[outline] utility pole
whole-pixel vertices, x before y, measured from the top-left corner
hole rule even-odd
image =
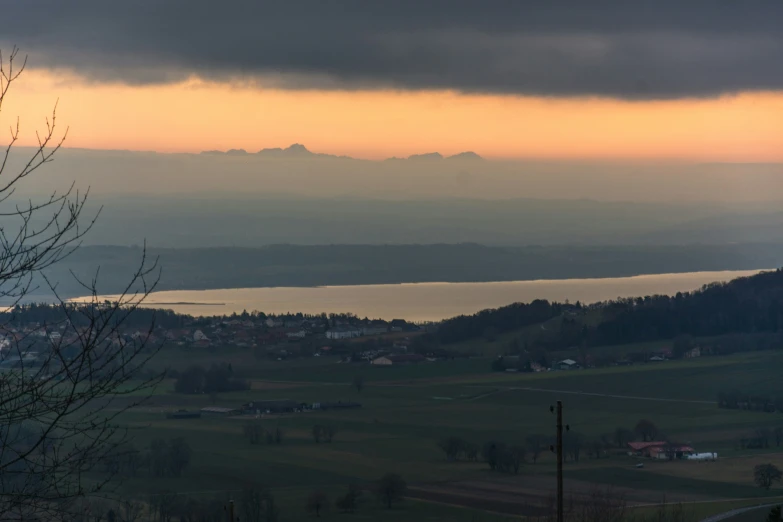
[[[564,504],[563,471],[563,433],[564,429],[562,412],[563,408],[562,401],[557,400],[556,406],[550,406],[550,412],[556,413],[556,446],[551,448],[552,452],[556,452],[557,460],[557,522],[564,522]],[[564,430],[569,431],[570,426],[566,425]]]
[[[235,522],[234,509],[234,500],[229,500],[229,507],[228,505],[229,511],[229,521],[231,522]]]

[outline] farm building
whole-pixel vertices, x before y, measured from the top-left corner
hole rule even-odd
[[[652,441],[648,442],[635,442],[627,443],[630,449],[630,453],[637,456],[660,460],[669,460],[686,458],[696,452],[693,447],[685,445],[672,443],[664,441]]]
[[[207,407],[203,407],[200,411],[202,415],[216,416],[225,416],[238,414],[239,412],[237,409],[231,408],[212,406]]]
[[[379,357],[371,361],[371,364],[384,366],[417,363],[425,361],[425,357],[418,354],[401,354],[397,355],[388,355]]]
[[[561,370],[568,370],[577,369],[580,367],[578,363],[571,359],[567,359],[557,363],[556,367]]]
[[[718,454],[714,452],[709,452],[705,453],[696,453],[692,454],[687,457],[688,460],[705,461],[714,461],[718,459]]]
[[[302,409],[302,405],[296,401],[285,399],[279,400],[268,400],[254,401],[247,403],[242,406],[242,412],[250,414],[275,413],[287,413]]]
[[[335,402],[328,402],[314,403],[311,408],[315,410],[342,409],[349,409],[360,408],[362,404],[355,402],[348,402],[339,401]]]

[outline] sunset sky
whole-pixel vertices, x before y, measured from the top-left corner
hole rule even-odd
[[[412,12],[409,20],[382,7],[365,7],[350,1],[341,2],[345,16],[320,11],[318,2],[292,2],[308,6],[306,18],[274,2],[257,12],[252,3],[210,14],[214,2],[188,2],[189,9],[208,16],[177,17],[178,2],[138,3],[135,10],[117,3],[74,2],[74,8],[38,22],[36,11],[57,12],[58,2],[32,0],[15,4],[10,15],[19,22],[0,41],[4,50],[17,43],[29,57],[29,69],[20,77],[2,110],[3,125],[21,117],[23,143],[30,144],[55,101],[59,98],[58,122],[70,125],[69,147],[195,152],[208,149],[283,147],[298,142],[315,151],[378,159],[434,151],[450,154],[468,150],[493,158],[673,158],[704,161],[783,161],[783,66],[771,71],[768,59],[783,50],[780,28],[767,22],[782,3],[766,3],[767,11],[756,15],[734,12],[725,4],[709,13],[679,6],[675,2],[637,3],[637,11],[594,9],[586,12],[574,2],[570,8],[518,8],[526,3],[454,1],[436,17],[403,1],[399,13]],[[624,31],[613,30],[611,23],[624,25]],[[730,23],[732,32],[720,33]]]

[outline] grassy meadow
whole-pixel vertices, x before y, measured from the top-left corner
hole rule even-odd
[[[553,494],[555,483],[554,457],[545,450],[537,463],[525,462],[517,476],[491,472],[485,462],[448,461],[437,446],[438,439],[454,435],[480,445],[489,440],[522,445],[529,434],[553,435],[555,420],[548,407],[558,399],[564,402],[565,419],[572,430],[590,438],[613,433],[618,426],[632,429],[640,419],[650,419],[669,439],[691,444],[698,452],[718,451],[718,462],[646,462],[643,470],[634,467],[639,461],[615,449],[606,458],[590,459],[584,450],[579,461],[565,464],[566,494],[580,496],[598,488],[615,490],[640,510],[659,502],[687,503],[698,516],[732,509],[737,502],[764,503],[783,493],[783,489],[761,490],[753,484],[753,465],[771,462],[783,467],[783,449],[740,450],[736,440],[757,428],[783,426],[781,414],[718,409],[715,400],[719,390],[734,388],[768,394],[780,393],[783,352],[776,351],[602,369],[530,374],[489,372],[490,359],[478,358],[388,367],[346,364],[327,357],[293,361],[257,361],[245,350],[192,352],[180,347],[165,347],[155,364],[182,369],[193,363],[230,362],[236,374],[252,381],[252,389],[209,397],[175,394],[172,380],[163,381],[149,402],[123,416],[139,449],[147,446],[152,439],[184,437],[193,450],[192,463],[181,478],[136,477],[124,480],[124,492],[142,500],[157,492],[167,490],[201,496],[238,491],[250,483],[270,487],[280,505],[282,521],[315,518],[303,508],[310,491],[321,490],[334,500],[353,481],[368,485],[387,472],[399,473],[409,484],[408,499],[389,512],[368,495],[354,518],[371,520],[496,520],[527,513]],[[178,420],[165,419],[165,411],[200,408],[208,405],[235,407],[251,400],[290,399],[309,403],[341,400],[360,401],[362,408],[261,416],[260,422],[269,429],[281,428],[284,441],[279,445],[251,445],[241,432],[248,418],[207,417]],[[338,430],[332,443],[315,443],[310,432],[314,424],[330,424]],[[365,386],[361,393],[350,385],[356,375],[364,377]],[[331,512],[320,518],[349,517]]]

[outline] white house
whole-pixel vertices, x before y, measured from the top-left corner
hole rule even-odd
[[[193,335],[193,341],[197,342],[200,341],[209,341],[209,338],[200,330],[196,330]]]
[[[300,330],[289,332],[286,334],[289,339],[301,339],[305,337],[306,337],[307,333],[304,329],[300,329]]]
[[[338,327],[330,330],[326,332],[326,338],[335,340],[338,339],[343,339],[359,337],[361,336],[361,331],[355,328],[351,327]]]

